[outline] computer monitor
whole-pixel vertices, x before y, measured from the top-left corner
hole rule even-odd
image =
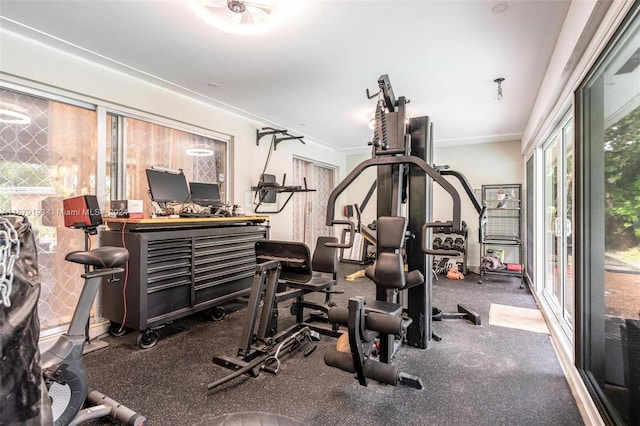
[[[222,203],[220,199],[219,185],[215,183],[190,182],[189,185],[191,192],[191,201],[198,205],[209,206],[222,206]]]
[[[187,202],[190,196],[190,192],[185,175],[181,172],[177,173],[162,170],[146,169],[146,174],[148,182],[150,194],[153,201],[158,202],[166,202],[183,203]]]

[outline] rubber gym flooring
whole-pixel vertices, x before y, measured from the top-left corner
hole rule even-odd
[[[433,284],[433,305],[444,312],[456,312],[459,302],[480,314],[483,325],[477,326],[462,320],[446,320],[433,322],[433,330],[442,340],[432,340],[426,350],[402,345],[393,361],[404,371],[421,377],[425,388],[421,390],[381,385],[370,380],[368,387],[360,386],[351,374],[326,366],[323,361],[324,353],[336,344],[336,338],[322,336],[315,351],[306,358],[300,350],[287,355],[277,375],[263,372],[256,378],[242,376],[209,392],[206,385],[231,372],[212,363],[212,356],[236,356],[246,308],[240,308],[227,314],[222,321],[215,322],[202,313],[172,323],[159,330],[161,340],[151,349],[141,349],[136,345],[137,331],[132,331],[122,337],[102,336],[108,347],[84,355],[92,387],[146,416],[148,425],[210,425],[214,417],[224,414],[251,411],[282,415],[308,425],[555,425],[567,426],[584,424],[556,356],[548,334],[540,331],[490,324],[489,315],[492,305],[522,308],[529,312],[538,308],[529,290],[519,288],[519,279],[505,276],[487,276],[482,284],[477,283],[478,275],[471,274],[464,280],[449,280],[441,276]],[[341,263],[340,282],[335,289],[345,291],[333,297],[338,306],[345,306],[349,297],[359,295],[374,299],[374,284],[365,277],[348,282],[343,277],[360,269],[361,265]],[[279,319],[283,324],[290,320],[289,308],[280,305]],[[92,421],[91,425],[119,424],[106,418]]]

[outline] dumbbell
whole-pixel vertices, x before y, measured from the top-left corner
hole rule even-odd
[[[442,239],[439,237],[435,237],[432,244],[432,248],[436,250],[440,249],[442,246]]]
[[[452,237],[446,237],[442,245],[442,248],[446,250],[450,250],[454,247],[453,246],[454,241]]]

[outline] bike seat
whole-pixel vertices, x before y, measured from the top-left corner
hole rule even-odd
[[[101,247],[86,251],[76,251],[68,253],[65,257],[65,260],[75,263],[92,266],[99,269],[120,267],[125,264],[129,257],[129,253],[127,249],[119,247]]]

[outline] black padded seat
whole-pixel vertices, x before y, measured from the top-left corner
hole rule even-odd
[[[325,243],[338,243],[337,237],[318,237],[311,261],[311,276],[291,276],[288,274],[281,274],[280,281],[288,287],[295,288],[310,292],[324,290],[335,284],[338,278],[338,251],[333,247],[327,247]]]
[[[273,260],[281,262],[280,282],[290,287],[297,288],[307,291],[316,291],[324,289],[334,284],[337,280],[338,262],[337,248],[325,246],[326,242],[335,243],[339,242],[336,237],[321,237],[317,239],[315,250],[312,258],[308,247],[304,243],[269,240],[263,240],[256,242],[255,248],[256,252],[256,259],[258,263]]]
[[[403,287],[391,286],[391,288],[403,289],[407,289],[424,283],[424,277],[422,273],[418,270],[408,272],[404,272],[404,278],[397,278]],[[365,276],[369,278],[377,284],[383,287],[388,287],[384,285],[385,281],[381,280],[381,284],[378,284],[374,278],[376,269],[374,265],[369,265],[365,270]]]
[[[365,305],[365,312],[373,312],[392,315],[393,316],[401,316],[403,308],[401,304],[383,301],[374,300],[372,301],[367,301]]]
[[[299,314],[297,319],[302,320],[302,312],[305,307],[327,312],[332,293],[329,289],[337,283],[338,265],[338,256],[336,247],[327,247],[325,243],[338,243],[338,239],[334,237],[321,237],[317,239],[313,258],[306,244],[299,242],[289,242],[269,240],[258,241],[255,246],[257,263],[276,260],[280,262],[280,275],[278,289],[278,293],[282,295],[284,300],[293,297],[297,298],[296,304]],[[325,297],[324,304],[304,300],[303,295],[309,293],[323,293]]]
[[[400,317],[402,313],[402,305],[390,302],[378,301],[366,301],[363,307],[365,314],[373,314],[371,313],[387,315],[391,317]],[[332,323],[337,323],[346,326],[348,325],[349,308],[340,307],[331,307],[328,311],[328,320]]]
[[[97,269],[102,269],[120,267],[125,264],[129,257],[129,253],[127,249],[120,247],[101,247],[88,251],[76,251],[68,253],[65,257],[65,260],[83,265],[92,266]]]
[[[303,282],[294,281],[288,280],[279,282],[283,283],[288,287],[302,290],[306,292],[312,292],[321,291],[328,288],[332,286],[334,282],[333,280],[328,280],[322,277],[312,277],[309,281]]]
[[[373,281],[378,288],[401,290],[413,287],[424,283],[424,275],[418,270],[406,272],[402,255],[400,251],[404,245],[406,234],[407,218],[399,216],[382,216],[377,219],[378,255],[376,262],[365,269],[365,275]],[[400,304],[377,300],[375,301],[367,302],[364,308],[368,311],[398,315],[402,314],[402,308]]]
[[[295,279],[298,277],[287,277],[280,280],[289,287],[299,289],[309,292],[322,291],[334,285],[337,281],[338,261],[337,250],[333,247],[327,247],[325,243],[338,243],[337,237],[330,237],[320,236],[317,240],[313,256],[311,262],[311,276],[306,279]]]

